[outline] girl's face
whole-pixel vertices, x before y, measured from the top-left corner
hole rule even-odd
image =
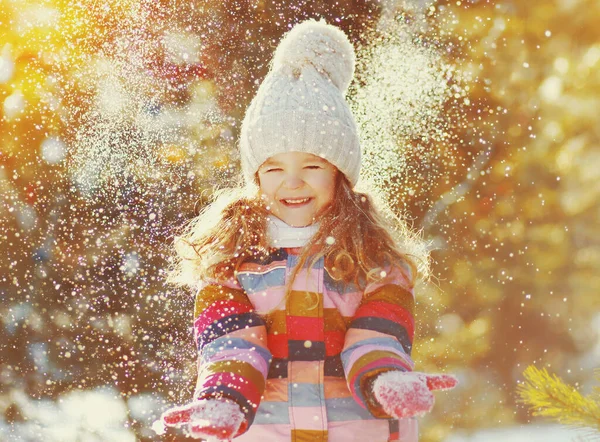
[[[312,154],[301,152],[287,152],[273,155],[259,167],[258,176],[260,191],[268,206],[268,210],[290,226],[301,227],[313,224],[321,212],[334,200],[335,184],[338,169],[326,160]]]

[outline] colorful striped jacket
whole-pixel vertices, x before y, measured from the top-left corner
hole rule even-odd
[[[198,350],[198,380],[195,396],[199,398],[224,396],[237,402],[246,416],[243,433],[234,440],[244,442],[305,442],[330,441],[351,442],[418,441],[417,419],[390,419],[367,392],[369,383],[377,374],[391,370],[413,370],[413,363],[410,356],[414,330],[414,297],[404,269],[397,268],[389,269],[385,283],[370,283],[361,292],[356,286],[335,281],[324,268],[322,257],[312,268],[299,271],[293,283],[291,295],[285,300],[286,282],[299,257],[300,249],[280,248],[265,260],[246,261],[239,269],[236,278],[218,283],[205,283],[196,296],[194,329]]]

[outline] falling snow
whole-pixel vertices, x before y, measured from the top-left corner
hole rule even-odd
[[[196,215],[215,188],[234,183],[239,167],[236,142],[243,111],[267,70],[274,45],[294,22],[320,14],[351,33],[358,55],[356,79],[347,95],[360,129],[364,159],[361,185],[390,202],[397,214],[408,217],[432,245],[434,279],[417,287],[417,365],[425,371],[442,367],[458,375],[461,385],[452,396],[436,396],[441,411],[432,413],[422,431],[424,441],[503,440],[526,434],[531,415],[514,403],[514,389],[527,365],[534,364],[564,373],[566,380],[589,390],[591,374],[600,359],[598,204],[600,187],[597,120],[600,52],[596,38],[598,5],[572,4],[556,16],[554,3],[386,1],[378,9],[369,4],[230,2],[221,3],[85,0],[80,2],[0,0],[0,331],[0,440],[157,440],[151,426],[167,407],[190,400],[196,372],[192,333],[193,297],[164,284],[175,229]],[[515,424],[511,433],[481,429]],[[561,434],[554,426],[539,437]]]

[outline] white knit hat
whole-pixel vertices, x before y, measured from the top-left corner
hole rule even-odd
[[[270,71],[265,78],[248,108],[242,124],[240,138],[241,164],[245,179],[249,182],[254,182],[255,174],[262,163],[275,154],[292,151],[307,152],[326,159],[344,173],[353,185],[358,181],[361,161],[360,145],[357,126],[344,96],[354,74],[355,57],[354,48],[342,30],[325,22],[311,19],[294,26],[282,39],[275,52]]]

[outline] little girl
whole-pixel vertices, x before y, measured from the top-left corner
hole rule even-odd
[[[343,31],[322,21],[308,20],[294,27],[278,45],[270,71],[247,110],[241,130],[240,151],[246,185],[240,190],[222,194],[188,226],[185,234],[176,241],[179,257],[170,276],[170,282],[202,281],[195,300],[194,327],[198,353],[198,379],[192,403],[166,411],[161,418],[162,425],[181,427],[194,438],[248,442],[319,441],[355,442],[418,441],[417,416],[431,410],[434,400],[430,390],[452,388],[457,380],[449,375],[429,375],[413,372],[411,353],[414,330],[414,286],[418,268],[405,249],[415,238],[400,222],[393,225],[374,206],[370,197],[354,190],[362,161],[356,124],[343,96],[354,74],[355,52]]]

